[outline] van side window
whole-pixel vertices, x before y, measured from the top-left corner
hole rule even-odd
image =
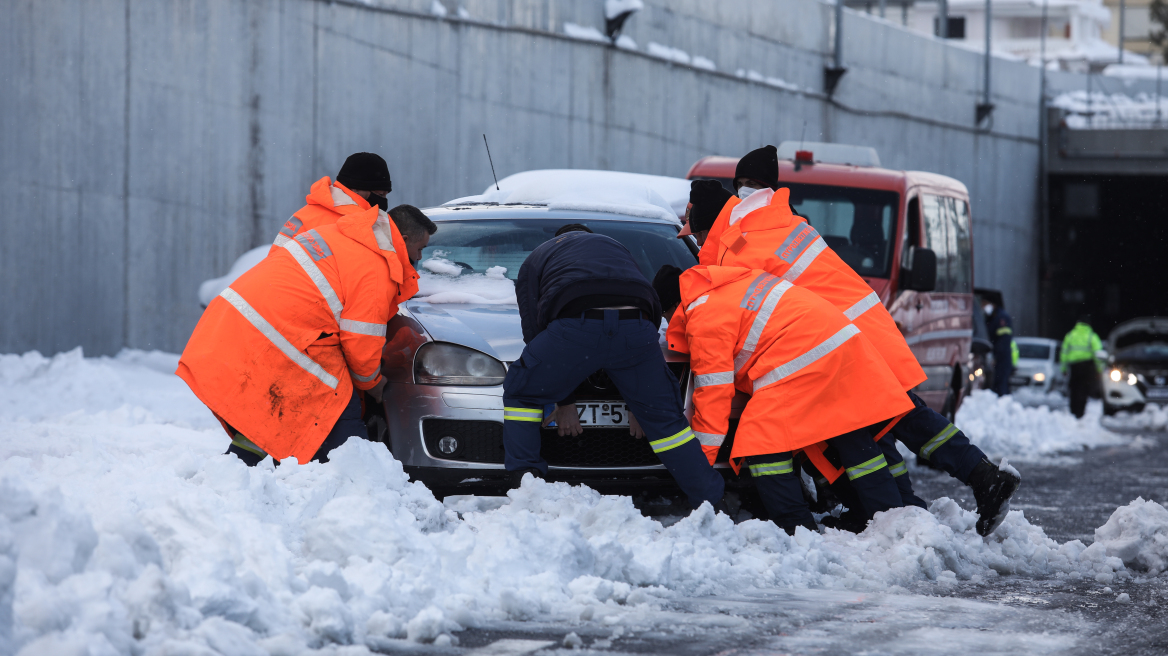
[[[936,292],[949,292],[952,288],[949,271],[950,267],[951,251],[949,239],[950,214],[949,199],[929,194],[920,195],[923,230],[923,246],[934,251],[936,255],[937,265]]]
[[[972,293],[972,257],[971,234],[971,220],[968,203],[964,200],[954,199],[949,199],[953,206],[951,217],[950,232],[953,236],[951,242],[955,249],[951,256],[949,270],[951,287],[950,291],[958,293]]]

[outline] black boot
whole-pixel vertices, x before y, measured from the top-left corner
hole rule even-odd
[[[1020,483],[1020,476],[1001,470],[986,458],[976,465],[969,478],[969,485],[974,492],[979,518],[976,525],[977,532],[984,537],[993,532],[1003,521],[1009,509],[1009,500],[1016,491]]]

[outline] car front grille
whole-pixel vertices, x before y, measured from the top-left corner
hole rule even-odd
[[[542,446],[541,453],[551,466],[564,467],[601,468],[638,467],[660,465],[646,439],[638,440],[630,436],[626,428],[586,428],[581,436],[559,436],[554,429],[541,429]],[[500,464],[504,463],[503,428],[501,422],[434,419],[424,419],[423,424],[423,436],[428,452],[435,458],[480,464]],[[453,454],[444,454],[439,447],[439,441],[446,436],[454,437],[458,442],[458,448]]]
[[[554,429],[541,429],[541,453],[552,467],[611,468],[655,466],[661,464],[645,439],[634,439],[625,427],[612,428],[585,428],[583,435],[560,437]],[[504,463],[503,426],[500,422],[486,421],[432,419],[423,419],[423,437],[428,453],[434,458],[481,464],[500,464]],[[738,420],[731,420],[729,435],[718,455],[718,462],[727,462]],[[442,453],[438,442],[447,435],[458,440],[458,449],[452,454]]]

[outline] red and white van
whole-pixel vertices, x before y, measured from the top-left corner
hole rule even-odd
[[[858,272],[878,294],[903,331],[907,341],[929,378],[915,390],[933,408],[952,417],[970,386],[972,361],[970,350],[974,317],[972,227],[968,191],[962,183],[946,176],[916,171],[898,171],[881,168],[876,151],[872,148],[811,142],[783,142],[779,147],[779,184],[791,190],[791,207],[808,220],[842,259]],[[738,158],[710,156],[695,162],[686,178],[717,179],[730,190]]]

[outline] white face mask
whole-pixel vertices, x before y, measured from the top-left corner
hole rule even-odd
[[[740,199],[745,199],[756,192],[761,190],[746,186],[741,186],[738,191],[738,195]]]
[[[989,303],[988,303],[983,306],[983,310],[986,316],[992,316],[994,309],[994,305]]]

